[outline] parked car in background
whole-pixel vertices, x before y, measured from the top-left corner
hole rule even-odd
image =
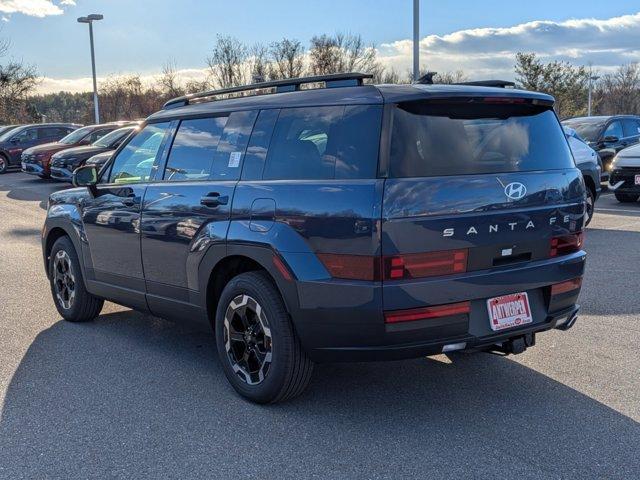
[[[618,201],[623,203],[636,202],[640,197],[640,145],[635,145],[619,152],[613,159],[610,180],[610,185]]]
[[[16,128],[20,126],[21,125],[0,125],[0,135],[2,135],[7,132]]]
[[[467,85],[365,85],[363,74],[339,74],[268,82],[181,97],[168,102],[120,146],[99,173],[92,165],[78,168],[72,176],[76,188],[52,193],[42,234],[43,259],[58,314],[72,322],[90,321],[99,314],[106,299],[160,316],[213,325],[221,368],[238,393],[258,403],[278,402],[301,394],[310,379],[314,361],[353,361],[413,358],[459,350],[488,350],[515,355],[536,344],[536,334],[553,329],[567,330],[576,322],[585,258],[582,246],[585,211],[585,186],[553,109],[554,99],[542,93]],[[280,93],[227,98],[230,93],[268,90]],[[305,89],[300,87],[320,83],[326,88]]]
[[[585,225],[589,224],[593,216],[595,203],[601,191],[601,179],[602,169],[600,160],[597,152],[587,145],[585,141],[578,136],[575,130],[565,126],[563,127],[577,167],[581,170],[586,187],[586,218]]]
[[[603,172],[610,172],[612,161],[617,152],[640,141],[640,116],[628,115],[617,115],[613,116],[602,116],[578,117],[564,120],[562,124],[575,130],[579,136],[585,140],[589,146],[599,154],[603,165]]]
[[[23,151],[35,146],[57,141],[79,128],[82,125],[59,123],[49,123],[47,124],[32,124],[15,127],[6,131],[0,135],[0,174],[5,173],[10,167],[19,167]]]
[[[114,151],[109,151],[95,155],[88,159],[85,163],[86,166],[94,166],[98,171],[102,168],[113,155]]]
[[[88,145],[103,137],[103,136],[124,125],[123,121],[103,124],[93,125],[80,128],[58,141],[53,142],[33,147],[23,152],[22,157],[22,171],[44,178],[50,178],[50,168],[51,156],[57,152],[76,146],[84,145]]]
[[[116,149],[128,135],[136,129],[137,123],[132,125],[116,129],[105,135],[89,145],[69,148],[58,152],[52,155],[50,164],[51,178],[61,181],[71,182],[73,170],[84,164],[86,160],[97,154],[107,152],[111,152]]]

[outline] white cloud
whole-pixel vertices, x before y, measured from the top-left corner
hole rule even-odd
[[[93,87],[91,77],[72,78],[53,78],[45,76],[41,81],[38,87],[38,93],[55,93],[60,91],[77,92],[83,92],[92,91]],[[176,75],[183,84],[189,81],[201,81],[207,78],[208,69],[184,69],[176,71]],[[161,74],[159,73],[140,75],[143,84],[148,85],[156,84]],[[101,83],[108,77],[97,77],[99,88]],[[130,75],[129,73],[118,73],[115,77]]]
[[[442,72],[462,70],[472,79],[491,78],[513,79],[515,54],[519,52],[535,52],[544,60],[566,60],[577,65],[586,65],[592,62],[595,69],[601,72],[611,71],[621,64],[640,60],[640,13],[602,20],[590,19],[573,19],[562,22],[536,21],[503,28],[487,28],[463,30],[440,36],[432,35],[423,38],[420,43],[421,51],[421,65],[431,70]],[[383,44],[378,48],[379,57],[384,66],[392,67],[402,74],[411,68],[412,43],[409,39]],[[45,78],[39,88],[39,92],[75,91],[88,91],[92,89],[91,79],[87,78],[61,79]],[[206,69],[187,69],[177,72],[182,81],[205,79]],[[147,74],[142,77],[145,83],[151,83],[156,80],[159,74]]]
[[[596,69],[608,71],[621,64],[640,60],[640,13],[602,20],[590,19],[573,19],[562,22],[544,21],[535,21],[504,28],[484,28],[463,30],[440,36],[431,34],[420,41],[421,65],[440,72],[463,69],[472,77],[500,76],[513,79],[514,56],[518,52],[535,52],[544,60],[566,60],[579,65],[586,65],[591,61]],[[382,62],[403,72],[411,67],[412,41],[400,40],[380,45],[379,52]]]
[[[0,0],[0,12],[7,14],[11,14],[18,13],[31,16],[43,18],[41,17],[64,14],[64,10],[58,5],[54,4],[52,0]],[[61,0],[58,4],[65,6],[75,6],[75,0]]]

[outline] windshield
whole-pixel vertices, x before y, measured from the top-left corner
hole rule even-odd
[[[15,134],[19,133],[19,132],[24,130],[24,128],[14,128],[10,127],[8,130],[0,131],[0,142],[7,140],[13,136]]]
[[[577,120],[573,121],[567,121],[563,122],[563,124],[575,130],[579,137],[589,142],[594,142],[598,140],[599,135],[601,131],[604,126],[605,122],[600,120],[596,121],[588,121]]]
[[[115,130],[95,141],[92,145],[99,147],[106,148],[110,148],[112,147],[121,140],[133,130],[133,127],[128,127]]]
[[[80,128],[70,133],[66,136],[59,140],[59,143],[68,144],[75,144],[82,140],[83,138],[94,130],[94,127],[86,127]]]
[[[430,104],[419,102],[414,102],[407,104],[402,104],[394,111],[390,157],[390,177],[416,177],[497,173],[574,168],[574,162],[562,130],[552,110],[531,105],[461,104]]]

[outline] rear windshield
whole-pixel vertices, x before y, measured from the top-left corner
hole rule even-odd
[[[415,177],[514,172],[570,168],[575,165],[562,130],[553,111],[540,106],[525,104],[431,104],[423,102],[413,102],[398,105],[394,112],[390,154],[389,177]]]

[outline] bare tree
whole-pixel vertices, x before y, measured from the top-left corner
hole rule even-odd
[[[269,52],[271,60],[270,67],[270,78],[275,79],[296,78],[302,76],[304,71],[304,48],[300,41],[283,38],[282,40],[272,43],[269,48]]]
[[[4,122],[18,122],[39,120],[39,114],[26,103],[27,96],[33,93],[38,83],[38,77],[35,68],[31,66],[25,65],[21,62],[16,60],[10,60],[8,63],[0,65],[0,119]],[[5,56],[10,48],[10,42],[5,39],[0,39],[0,57]]]
[[[169,60],[162,66],[162,73],[158,81],[158,86],[164,97],[171,98],[178,97],[184,95],[185,91],[181,85],[178,77],[176,64],[174,60]]]
[[[257,43],[250,48],[248,54],[248,67],[250,75],[250,79],[252,83],[262,82],[268,80],[271,68],[270,69],[269,54],[269,50],[265,45]]]
[[[309,52],[309,69],[311,74],[318,75],[354,71],[376,74],[381,71],[381,66],[377,60],[377,53],[373,45],[367,46],[360,35],[338,33],[332,36],[325,35],[315,36],[311,39],[311,44]]]
[[[246,46],[237,39],[230,36],[219,36],[210,57],[207,58],[207,64],[210,70],[211,75],[216,86],[222,88],[236,86],[246,83],[246,63],[248,55]]]
[[[609,115],[614,114],[640,114],[640,64],[636,63],[631,63],[620,66],[613,74],[605,74],[598,83],[594,97],[596,101],[596,111],[601,114]]]

